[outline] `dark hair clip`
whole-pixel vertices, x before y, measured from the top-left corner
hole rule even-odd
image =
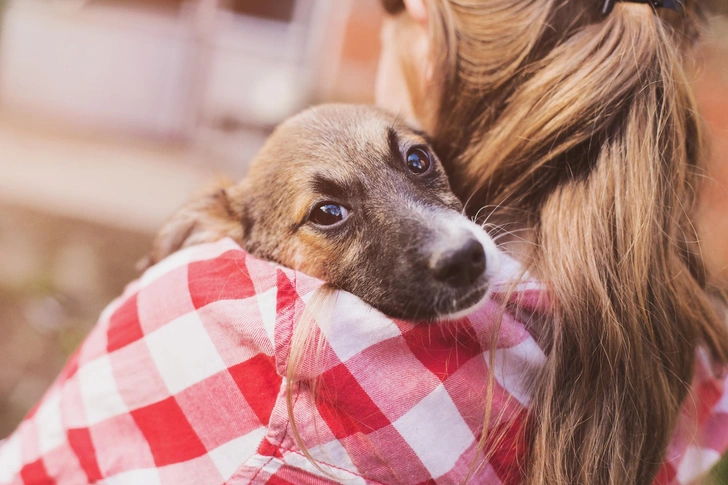
[[[618,1],[633,3],[650,4],[654,9],[663,8],[667,8],[682,13],[684,9],[681,0],[604,0],[604,4],[602,10],[602,14],[605,16],[610,14],[614,8],[615,3]]]

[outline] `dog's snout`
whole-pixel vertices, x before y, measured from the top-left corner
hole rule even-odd
[[[432,262],[432,271],[435,279],[453,286],[460,287],[471,285],[484,273],[486,266],[486,257],[484,247],[476,238],[471,236],[454,248],[448,249]]]

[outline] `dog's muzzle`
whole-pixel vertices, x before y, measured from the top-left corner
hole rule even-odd
[[[485,271],[487,262],[484,246],[472,235],[466,233],[464,237],[452,242],[437,255],[430,260],[430,269],[435,280],[453,287],[460,288],[474,285]]]

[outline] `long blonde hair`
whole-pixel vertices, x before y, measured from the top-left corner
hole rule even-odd
[[[420,74],[403,51],[401,58],[418,118],[424,121],[448,170],[454,190],[466,202],[469,214],[492,213],[489,223],[501,227],[518,220],[532,243],[525,264],[548,285],[553,306],[549,325],[542,338],[548,361],[536,387],[524,438],[527,449],[522,471],[524,484],[650,484],[657,474],[691,380],[697,348],[705,346],[718,364],[728,361],[728,332],[708,288],[708,279],[700,257],[699,239],[692,224],[705,150],[700,123],[682,62],[698,31],[696,5],[686,0],[686,13],[656,12],[648,5],[618,3],[609,18],[601,17],[600,2],[576,0],[428,0],[434,77],[429,84],[439,102],[427,103]],[[404,10],[400,0],[382,1],[391,14]],[[397,22],[411,22],[402,14]]]

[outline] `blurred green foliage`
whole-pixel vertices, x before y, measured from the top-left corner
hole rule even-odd
[[[709,477],[705,482],[706,485],[728,485],[728,455],[724,455],[723,458],[713,470]]]

